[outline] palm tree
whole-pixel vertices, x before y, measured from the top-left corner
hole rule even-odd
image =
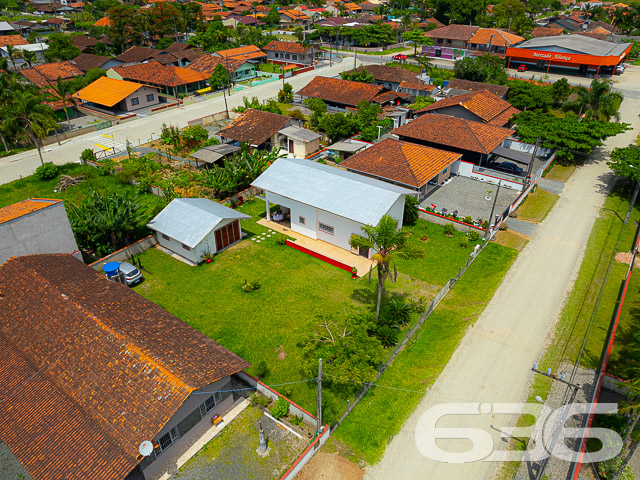
[[[3,105],[2,114],[7,116],[9,125],[14,126],[16,131],[21,131],[25,133],[33,145],[37,148],[41,163],[45,164],[41,152],[41,141],[45,138],[51,130],[55,130],[58,126],[53,109],[46,103],[43,95],[30,88],[26,88],[14,92],[10,103]]]
[[[563,106],[563,110],[568,110],[577,113],[579,117],[584,111],[586,119],[592,119],[606,121],[608,122],[613,117],[617,122],[620,117],[618,110],[624,97],[620,92],[612,92],[609,83],[605,80],[594,79],[589,90],[584,87],[578,87],[574,90],[578,97],[575,101],[566,102]]]
[[[6,48],[7,54],[13,66],[13,69],[16,70],[16,68],[15,59],[19,57],[20,56],[18,50],[12,45],[7,45]]]
[[[34,62],[36,61],[37,57],[36,53],[33,51],[24,50],[26,51],[22,52],[22,57],[26,62],[30,68],[32,67]]]
[[[433,64],[431,58],[424,55],[419,55],[421,56],[416,56],[415,60],[416,60],[419,65],[420,65],[422,70],[425,70],[428,75],[432,67],[433,69]]]
[[[70,82],[63,82],[60,77],[58,77],[55,85],[52,85],[52,88],[55,95],[62,103],[64,111],[70,132],[72,128],[67,110],[67,102],[74,106],[78,105],[76,99],[72,96],[74,92],[74,89]]]
[[[397,277],[397,271],[395,265],[396,258],[422,258],[425,252],[407,243],[407,233],[405,229],[397,229],[398,224],[397,220],[389,215],[384,215],[377,226],[366,225],[362,227],[363,235],[353,235],[350,240],[350,246],[361,248],[372,249],[376,252],[371,258],[377,262],[378,282],[376,313],[376,320],[379,316],[382,298],[385,282],[388,277],[394,282]]]

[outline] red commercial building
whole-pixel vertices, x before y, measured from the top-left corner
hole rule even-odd
[[[580,35],[562,35],[558,36],[535,38],[507,47],[506,52],[507,67],[515,68],[522,64],[547,71],[560,68],[575,70],[577,75],[598,74],[613,74],[616,66],[624,62],[632,47],[632,43],[616,43],[599,40]]]

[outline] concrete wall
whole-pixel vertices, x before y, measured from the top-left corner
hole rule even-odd
[[[82,261],[82,256],[79,251],[62,201],[58,202],[43,209],[0,224],[0,265],[13,256],[22,256],[35,254],[58,253],[72,254]]]
[[[309,142],[304,142],[297,140],[293,139],[294,147],[294,151],[290,152],[297,158],[305,158],[309,155],[319,150],[319,138]],[[289,147],[289,137],[287,137],[287,151]]]
[[[353,234],[361,235],[362,231],[361,228],[363,224],[334,214],[323,210],[317,210],[318,214],[318,224],[322,223],[334,228],[333,235],[323,232],[316,225],[317,231],[317,238],[344,249],[350,252],[351,248],[349,241]]]
[[[128,111],[132,111],[159,104],[158,89],[148,87],[144,86],[117,104],[117,109]],[[135,105],[132,104],[132,100],[136,98],[139,100],[139,104]],[[153,95],[153,100],[147,100],[147,95]]]
[[[143,471],[145,478],[149,478],[162,469],[168,467],[167,462],[171,460],[175,454],[192,443],[200,437],[205,430],[212,426],[211,419],[215,414],[222,415],[230,409],[233,403],[233,394],[229,393],[222,393],[222,402],[217,405],[201,419],[201,421],[192,428],[175,442],[164,452],[159,455],[151,464],[146,466]],[[158,434],[152,439],[155,442],[177,425],[210,397],[214,393],[210,393],[203,394],[198,392],[213,392],[225,389],[230,383],[229,377],[195,391],[191,394]]]
[[[404,212],[405,196],[401,195],[392,206],[387,214],[398,220],[398,228],[401,228],[403,225],[403,216]]]
[[[117,261],[121,262],[128,261],[131,257],[139,254],[154,246],[158,243],[155,234],[152,234],[134,243],[129,246],[115,252],[95,262],[90,265],[93,269],[100,272],[103,265],[111,261]]]

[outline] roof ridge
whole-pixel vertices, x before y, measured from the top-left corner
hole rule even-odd
[[[478,137],[473,129],[469,123],[466,119],[461,119],[464,123],[465,125],[472,134],[473,136],[477,141],[484,153],[488,153],[490,152],[486,152],[486,148],[482,142]]]
[[[398,141],[397,148],[399,148],[401,154],[408,166],[408,168],[414,183],[418,185],[419,181],[414,171],[413,166],[411,162],[407,157],[404,150],[405,147],[409,148],[413,148],[415,145],[408,142]]]

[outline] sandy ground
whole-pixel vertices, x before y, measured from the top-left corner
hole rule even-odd
[[[418,449],[417,442],[424,446],[423,438],[416,440],[416,428],[421,417],[430,407],[447,402],[518,402],[526,398],[532,375],[531,367],[542,354],[577,275],[591,228],[608,191],[611,173],[603,160],[595,160],[577,169],[565,186],[564,192],[555,207],[539,228],[535,236],[521,253],[478,321],[470,329],[443,372],[399,433],[389,445],[381,462],[367,470],[366,479],[412,478],[444,479],[490,479],[496,470],[497,464],[479,461],[459,464],[444,463],[426,458]],[[510,415],[473,415],[444,417],[437,426],[476,427],[491,434],[495,445],[500,445],[499,433],[494,429],[511,425],[516,416]],[[640,68],[631,66],[614,87],[626,95],[621,111],[622,119],[637,127],[640,92],[635,91],[640,75]],[[440,448],[454,452],[467,450],[472,446],[468,440],[438,441]],[[630,144],[638,132],[634,131],[612,138],[607,145],[609,149]]]
[[[318,452],[296,477],[297,480],[362,480],[364,472],[356,465],[344,457],[337,453],[329,453]]]

